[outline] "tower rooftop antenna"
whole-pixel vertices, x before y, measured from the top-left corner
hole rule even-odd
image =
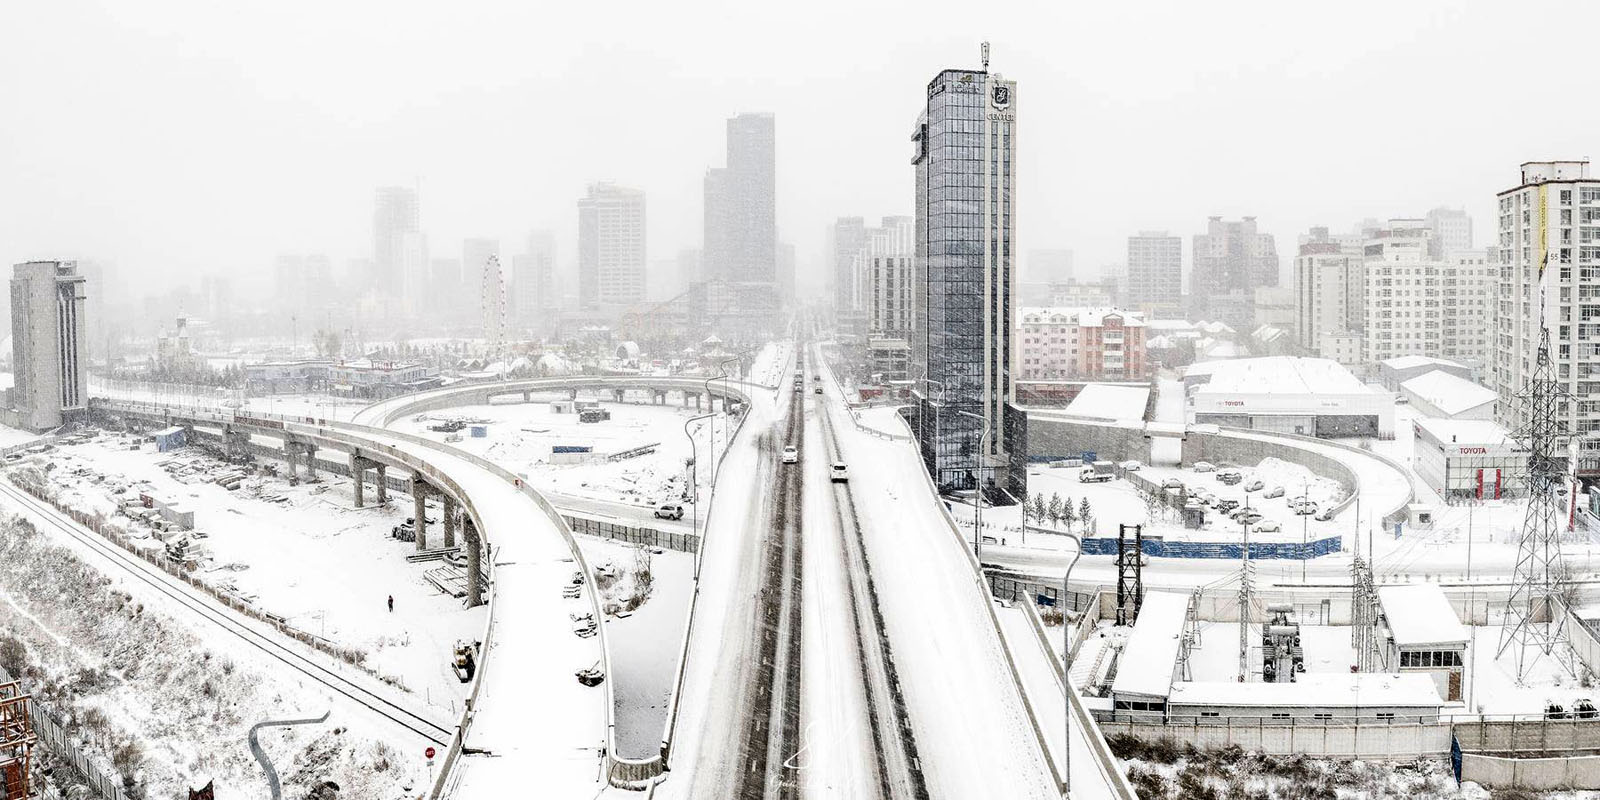
[[[985,73],[988,71],[990,59],[990,45],[988,41],[984,41],[981,45],[981,55],[982,69]]]

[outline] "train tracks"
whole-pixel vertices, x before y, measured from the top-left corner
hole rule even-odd
[[[442,725],[397,703],[284,644],[193,593],[192,589],[165,572],[80,526],[49,505],[0,480],[0,495],[30,512],[45,524],[73,539],[152,589],[193,613],[227,635],[238,639],[375,715],[436,744],[448,746],[455,733],[455,728]]]

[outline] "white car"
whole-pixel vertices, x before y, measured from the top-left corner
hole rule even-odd
[[[684,505],[676,503],[663,503],[658,505],[654,512],[654,516],[661,519],[674,520],[682,519],[684,515]]]
[[[837,461],[832,463],[830,473],[830,480],[833,482],[846,482],[848,479],[848,470],[845,462]]]
[[[1139,471],[1142,466],[1141,462],[1134,460],[1121,462],[1120,466],[1123,470],[1128,472]]]
[[[1283,487],[1279,486],[1273,486],[1264,493],[1264,498],[1276,498],[1284,496],[1285,492]]]
[[[1203,461],[1193,463],[1192,468],[1194,472],[1201,473],[1213,472],[1216,468],[1213,464]]]
[[[782,462],[786,464],[798,463],[798,450],[793,446],[786,446],[782,453]]]
[[[1281,531],[1281,525],[1278,521],[1263,519],[1254,526],[1254,531],[1259,532],[1277,532]]]

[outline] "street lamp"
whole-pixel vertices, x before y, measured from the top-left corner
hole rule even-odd
[[[698,528],[698,487],[696,449],[690,426],[696,421],[715,418],[713,412],[694,416],[686,420],[684,427],[685,434],[689,441],[691,449],[690,465],[691,469],[690,499],[691,511],[691,530],[700,538],[696,545],[694,568],[694,578],[698,582],[703,546],[703,539]],[[713,495],[715,485],[713,477]]]
[[[919,378],[923,383],[938,384],[940,391],[936,400],[929,403],[935,410],[935,430],[933,440],[933,475],[935,486],[939,485],[938,464],[938,449],[940,438],[940,416],[947,387],[945,382],[925,377]],[[919,411],[919,425],[925,427],[923,416]]]
[[[974,453],[975,501],[975,524],[974,537],[975,555],[979,562],[979,567],[981,572],[981,543],[982,535],[981,530],[983,497],[983,478],[982,473],[983,457],[987,449],[990,425],[986,417],[977,413],[959,409],[958,414],[977,419],[982,423],[982,433],[980,439],[980,446]]]
[[[720,362],[719,366],[722,373],[720,377],[724,380],[724,413],[725,417],[728,415],[728,375],[726,367],[729,363],[733,363],[737,365],[741,360],[737,357],[733,357]],[[714,460],[712,466],[712,479],[714,483],[720,471],[720,461]],[[724,432],[724,436],[728,434],[725,428],[729,427],[725,418]]]
[[[1064,711],[1063,774],[1067,797],[1071,795],[1070,749],[1071,721],[1072,710],[1071,701],[1072,691],[1070,673],[1071,657],[1070,626],[1067,621],[1065,605],[1070,597],[1070,576],[1072,571],[1082,554],[1081,538],[1069,531],[1065,535],[1075,543],[1076,548],[1074,557],[1067,567],[1062,586],[1063,665]]]

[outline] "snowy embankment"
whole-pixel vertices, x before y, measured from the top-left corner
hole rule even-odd
[[[97,765],[152,797],[176,797],[215,778],[226,797],[265,797],[266,783],[244,743],[245,732],[258,721],[329,709],[329,700],[247,646],[200,628],[135,582],[105,574],[22,518],[9,518],[0,524],[0,666],[29,679],[36,694],[70,711],[68,721]],[[388,798],[424,785],[425,770],[362,725],[348,730],[330,725],[286,730],[267,737],[264,744],[277,763],[290,794],[298,797],[325,779],[345,787],[345,797]]]

